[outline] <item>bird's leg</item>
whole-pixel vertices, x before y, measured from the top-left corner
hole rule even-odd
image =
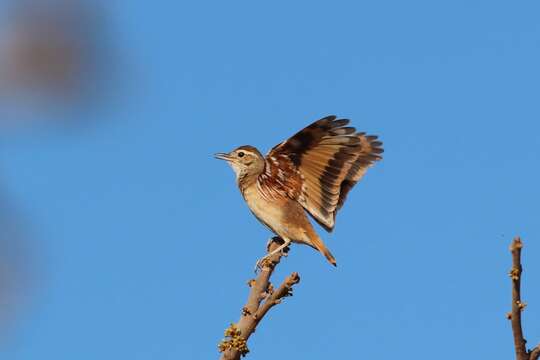
[[[265,258],[269,258],[274,255],[278,253],[290,245],[291,241],[292,240],[286,239],[288,240],[284,240],[282,244],[277,248],[265,256]]]
[[[262,269],[262,267],[266,261],[276,254],[282,251],[288,247],[290,245],[291,241],[290,239],[286,239],[284,240],[279,237],[274,237],[276,238],[272,238],[271,242],[267,245],[267,250],[269,250],[272,241],[278,242],[278,239],[282,241],[283,243],[278,247],[260,259],[256,262],[255,273],[258,269]],[[287,252],[286,250],[285,253]]]
[[[268,240],[266,248],[267,252],[270,252],[270,250],[272,243],[283,244],[284,242],[284,241],[281,237],[277,236],[274,236]]]

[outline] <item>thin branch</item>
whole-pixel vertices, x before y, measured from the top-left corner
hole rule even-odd
[[[300,278],[297,273],[293,273],[287,277],[278,289],[274,290],[270,280],[275,268],[279,263],[282,256],[286,255],[288,250],[274,255],[266,261],[265,261],[257,278],[249,281],[248,284],[251,289],[246,304],[242,310],[240,320],[225,330],[225,338],[219,345],[219,349],[222,354],[220,360],[237,360],[248,353],[247,341],[251,335],[255,332],[257,326],[271,308],[280,303],[283,298],[292,295],[293,286],[299,282]],[[268,252],[272,251],[282,244],[282,240],[278,237],[274,237],[268,247]]]
[[[292,292],[293,286],[299,282],[300,280],[298,273],[294,272],[288,276],[279,288],[271,294],[264,304],[262,304],[255,315],[255,317],[259,322],[272,307],[280,303],[282,298],[292,296]]]
[[[538,360],[540,353],[540,345],[536,347],[531,351],[527,351],[526,346],[526,341],[524,337],[521,318],[526,305],[521,299],[521,277],[522,273],[521,254],[523,244],[520,238],[516,237],[513,241],[510,247],[513,263],[512,268],[509,274],[512,280],[512,304],[511,313],[507,314],[511,322],[514,340],[514,344],[517,360]]]
[[[522,271],[521,258],[521,250],[523,246],[521,239],[517,236],[513,241],[513,242],[510,248],[512,254],[513,264],[510,274],[512,281],[512,304],[510,317],[517,360],[529,360],[529,356],[526,349],[526,340],[524,339],[521,318],[521,313],[525,306],[521,301],[521,275]]]

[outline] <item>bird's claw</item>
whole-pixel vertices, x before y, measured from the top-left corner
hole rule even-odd
[[[258,270],[262,270],[264,266],[266,266],[268,262],[270,262],[271,257],[275,255],[275,253],[270,253],[257,260],[254,271],[257,274]],[[290,248],[288,246],[284,248],[280,250],[279,249],[280,256],[287,257]],[[270,244],[272,244],[270,243],[276,239],[271,239],[269,243]]]
[[[256,265],[255,263],[254,273],[257,274],[259,270],[262,270],[262,266],[263,264],[264,258],[260,258],[262,259],[257,260]]]
[[[264,267],[269,260],[270,255],[266,255],[258,260],[257,260],[254,271],[256,273]]]

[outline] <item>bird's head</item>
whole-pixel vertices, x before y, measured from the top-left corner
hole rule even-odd
[[[215,154],[215,158],[227,161],[228,163],[233,169],[238,179],[246,177],[257,176],[264,170],[265,162],[264,158],[260,152],[253,146],[245,145],[247,146],[242,146],[228,153],[219,153]]]

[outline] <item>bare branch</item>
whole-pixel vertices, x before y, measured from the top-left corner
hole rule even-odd
[[[526,350],[526,340],[524,339],[521,320],[521,313],[525,306],[521,301],[520,289],[522,268],[521,261],[521,250],[523,246],[521,239],[517,236],[513,241],[513,242],[510,248],[512,254],[513,264],[512,268],[509,274],[512,280],[512,304],[510,318],[512,326],[512,330],[514,339],[514,345],[516,353],[516,360],[529,360],[529,356]]]
[[[513,263],[512,268],[509,274],[512,280],[512,306],[511,313],[508,314],[508,317],[511,321],[512,329],[514,340],[514,344],[517,360],[537,360],[540,356],[540,345],[530,351],[527,351],[526,346],[526,341],[524,337],[521,318],[523,312],[527,305],[527,304],[521,301],[521,277],[522,273],[521,254],[523,244],[520,238],[515,237],[510,247]]]
[[[249,281],[248,284],[251,288],[247,302],[241,312],[241,317],[237,324],[232,324],[225,332],[225,338],[219,345],[219,349],[222,354],[220,360],[237,360],[248,353],[247,341],[251,335],[255,332],[257,326],[271,308],[280,303],[283,298],[292,295],[292,287],[299,282],[300,278],[296,272],[287,277],[278,289],[274,290],[270,280],[275,268],[280,261],[282,256],[286,255],[288,250],[274,255],[265,262],[257,278]],[[274,250],[284,242],[278,237],[274,237],[268,248],[269,253]]]

